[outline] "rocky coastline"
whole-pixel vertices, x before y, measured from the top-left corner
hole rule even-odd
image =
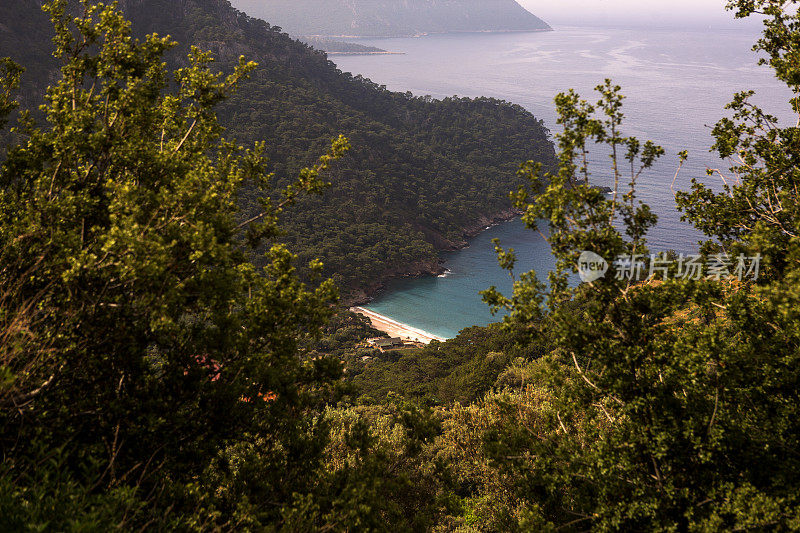
[[[379,292],[386,289],[388,282],[395,279],[414,278],[443,275],[446,271],[443,258],[424,258],[409,264],[401,265],[386,271],[380,276],[371,282],[363,286],[345,293],[342,299],[342,305],[349,307],[368,304]],[[523,213],[516,209],[509,208],[492,215],[480,215],[476,221],[462,230],[463,239],[456,241],[450,240],[429,231],[425,233],[436,248],[437,252],[457,251],[469,247],[469,239],[474,238],[484,231],[499,224],[510,221]]]

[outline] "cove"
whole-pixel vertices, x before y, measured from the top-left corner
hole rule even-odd
[[[498,266],[492,240],[498,237],[505,249],[514,248],[517,256],[517,274],[534,269],[541,280],[546,279],[547,273],[555,267],[555,260],[550,251],[549,245],[541,235],[526,228],[519,218],[488,229],[472,239],[468,248],[441,254],[449,273],[442,276],[394,280],[365,308],[440,337],[453,338],[464,328],[474,325],[483,326],[500,320],[502,315],[492,316],[487,305],[482,302],[479,292],[495,285],[506,295],[511,295],[512,279]]]

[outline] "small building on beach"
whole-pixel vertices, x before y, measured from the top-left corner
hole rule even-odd
[[[402,338],[396,337],[398,338],[374,338],[367,341],[369,345],[373,346],[380,349],[389,349],[394,348],[403,347],[405,343]]]

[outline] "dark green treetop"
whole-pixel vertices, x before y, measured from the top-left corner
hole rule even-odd
[[[508,323],[526,327],[534,340],[553,342],[554,351],[539,364],[531,380],[554,394],[547,411],[553,431],[545,434],[509,423],[486,434],[488,453],[516,483],[516,492],[529,511],[519,527],[607,530],[678,530],[709,531],[752,529],[796,530],[800,525],[800,480],[798,408],[800,341],[797,327],[800,307],[797,181],[799,148],[797,126],[781,127],[778,120],[748,102],[749,93],[737,95],[730,107],[734,117],[722,120],[713,130],[720,155],[734,158],[732,174],[718,194],[696,180],[691,192],[677,194],[687,218],[711,238],[702,247],[704,261],[719,253],[763,257],[761,276],[745,278],[681,277],[676,266],[650,275],[654,257],[642,257],[642,275],[616,276],[613,268],[604,278],[576,286],[568,283],[582,251],[593,251],[610,262],[620,255],[647,255],[646,231],[656,220],[647,207],[635,202],[636,177],[663,152],[657,146],[622,136],[619,88],[605,82],[597,106],[588,105],[571,92],[556,99],[564,131],[560,136],[560,170],[537,197],[523,190],[515,196],[532,228],[544,219],[558,267],[547,288],[531,273],[521,275],[510,298],[490,289],[484,297],[494,307],[512,310]],[[741,2],[729,3],[742,17],[758,12],[766,14],[764,36],[755,48],[765,52],[778,77],[797,93],[800,30],[793,2]],[[587,147],[591,142],[606,144],[617,185],[611,200],[587,186]],[[623,196],[617,192],[623,166],[630,169],[629,189]],[[501,265],[513,268],[514,254],[497,246]],[[535,178],[535,167],[530,163],[521,170]],[[545,316],[542,303],[549,300],[549,313]],[[533,192],[543,186],[533,178]]]
[[[338,360],[304,358],[298,345],[325,322],[338,295],[330,280],[308,288],[295,274],[295,257],[283,245],[270,248],[263,271],[249,263],[247,245],[276,234],[278,214],[302,192],[317,192],[326,185],[320,174],[348,149],[348,140],[339,137],[315,167],[303,170],[279,200],[262,199],[259,215],[243,223],[238,214],[238,194],[244,183],[268,184],[263,144],[247,151],[224,139],[214,109],[256,65],[242,59],[228,77],[212,72],[210,54],[192,48],[187,67],[168,73],[162,55],[174,45],[169,37],[150,35],[139,42],[117,8],[83,0],[75,17],[64,0],[47,3],[56,30],[55,55],[62,64],[60,77],[47,93],[42,127],[23,115],[14,132],[22,141],[10,147],[0,169],[0,276],[5,330],[35,308],[35,320],[26,325],[23,354],[4,351],[0,446],[3,456],[0,530],[46,526],[54,529],[143,525],[152,519],[202,527],[253,526],[276,520],[298,494],[306,494],[325,439],[325,423],[317,414],[341,368]],[[18,82],[19,68],[5,61],[0,72],[0,110],[5,116],[14,106],[10,92]],[[41,468],[42,456],[55,458],[51,468]]]

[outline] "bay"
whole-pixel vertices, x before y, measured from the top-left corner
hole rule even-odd
[[[454,338],[461,329],[473,325],[486,325],[499,319],[491,314],[479,295],[480,291],[496,286],[507,295],[511,293],[512,281],[508,273],[502,270],[495,259],[493,239],[500,239],[506,248],[513,248],[518,257],[517,270],[523,272],[534,270],[545,279],[547,272],[555,267],[555,261],[543,236],[526,229],[520,218],[492,227],[472,239],[469,248],[442,254],[448,272],[443,276],[394,280],[366,308],[442,338]]]
[[[440,98],[448,96],[492,96],[520,104],[546,123],[553,132],[557,131],[554,96],[572,87],[585,98],[594,102],[593,88],[607,77],[622,86],[625,102],[625,134],[652,140],[666,149],[667,155],[639,181],[638,197],[656,212],[660,221],[648,236],[652,251],[692,252],[703,237],[679,217],[671,187],[678,165],[677,152],[687,149],[691,157],[675,180],[675,189],[687,191],[693,177],[717,187],[721,181],[706,177],[706,168],[728,168],[711,152],[711,127],[727,113],[723,108],[739,90],[756,90],[755,102],[787,122],[796,120],[788,104],[791,94],[766,67],[757,65],[757,56],[750,49],[758,36],[752,29],[703,31],[563,27],[542,33],[470,34],[432,35],[419,38],[361,39],[356,41],[404,55],[334,57],[340,69],[362,75],[393,90]],[[468,249],[444,255],[449,277],[395,281],[367,307],[394,319],[443,337],[452,337],[462,328],[496,321],[477,293],[493,284],[510,292],[510,279],[497,267],[491,238],[500,238],[505,246],[517,247],[520,270],[533,267],[542,279],[554,263],[546,242],[517,220],[491,229],[472,240]],[[611,186],[612,178],[604,153],[594,155],[592,183]]]

